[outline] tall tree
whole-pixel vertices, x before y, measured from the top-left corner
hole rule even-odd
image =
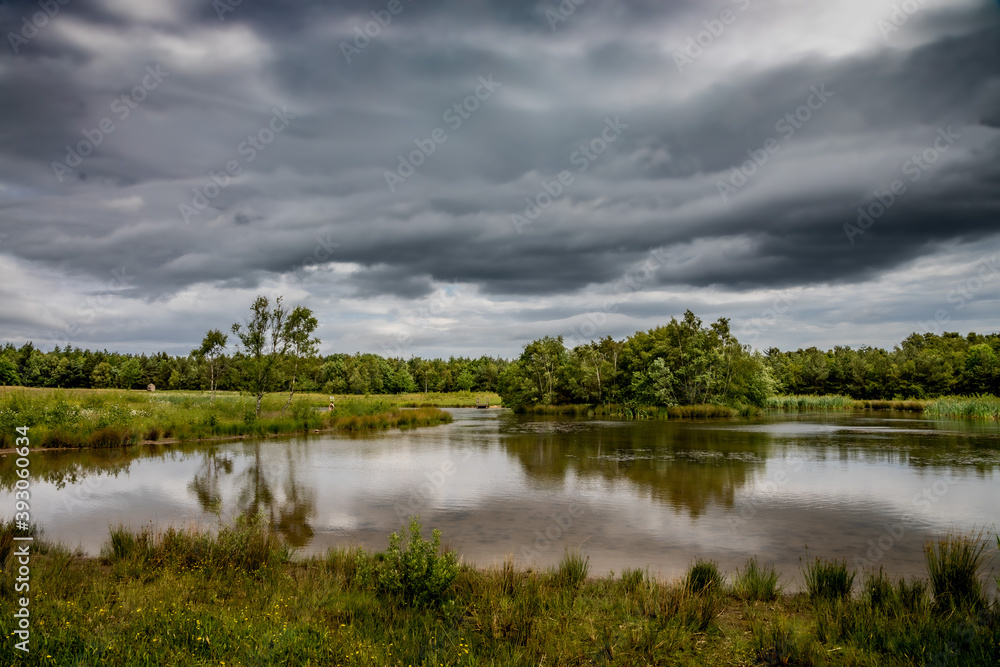
[[[232,325],[232,332],[239,340],[238,351],[242,354],[243,376],[244,385],[256,398],[256,417],[260,415],[262,398],[273,383],[279,364],[287,351],[288,343],[284,336],[284,328],[287,314],[282,304],[282,296],[276,297],[273,310],[267,297],[258,296],[251,307],[251,316],[245,324],[236,323]]]
[[[200,359],[205,359],[209,360],[210,374],[211,401],[214,401],[216,385],[216,364],[227,344],[228,336],[217,329],[213,329],[208,331],[202,342],[201,347],[191,351],[193,355]]]
[[[282,409],[282,414],[291,402],[295,391],[295,385],[301,358],[306,357],[311,357],[316,354],[320,340],[310,337],[317,327],[318,323],[311,310],[302,306],[298,306],[289,314],[282,331],[282,335],[288,350],[291,366],[290,393],[288,399]]]

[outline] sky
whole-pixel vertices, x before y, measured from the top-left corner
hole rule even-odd
[[[981,0],[847,0],[821,3],[784,0],[374,0],[341,2],[205,0],[0,0],[0,342],[186,355],[208,331],[244,321],[257,294],[313,309],[323,354],[365,352],[401,357],[516,356],[530,339],[561,334],[569,345],[656,327],[690,309],[706,323],[726,316],[739,340],[758,349],[871,345],[890,348],[913,332],[998,332],[1000,292],[1000,2]]]

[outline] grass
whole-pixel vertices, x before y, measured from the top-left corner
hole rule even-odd
[[[112,527],[101,558],[88,558],[38,539],[31,555],[31,652],[22,656],[9,640],[0,644],[0,664],[47,665],[105,664],[208,665],[311,664],[388,666],[424,665],[843,665],[1000,664],[1000,615],[995,608],[953,609],[941,614],[930,605],[927,584],[918,580],[893,584],[881,570],[867,576],[860,596],[813,597],[779,592],[767,601],[738,593],[740,578],[770,581],[769,569],[749,564],[737,574],[733,592],[719,585],[689,586],[686,581],[705,575],[713,582],[723,581],[717,567],[692,567],[684,582],[663,581],[637,570],[626,570],[620,578],[589,576],[585,554],[569,551],[558,567],[545,570],[519,569],[509,560],[497,568],[475,568],[448,557],[437,542],[414,538],[397,537],[398,551],[369,552],[358,548],[334,548],[322,556],[289,559],[289,550],[258,518],[249,518],[213,531]],[[14,628],[14,574],[6,566],[0,573],[0,631],[9,637]],[[433,601],[391,590],[398,567],[407,571],[414,591],[432,582]],[[432,556],[451,568],[423,567]],[[370,574],[381,565],[388,582]]]
[[[1000,398],[988,395],[968,397],[943,397],[931,403],[927,410],[928,415],[942,417],[962,417],[989,420],[1000,420]]]
[[[855,576],[853,571],[849,572],[845,561],[840,562],[816,558],[815,560],[807,564],[803,574],[809,596],[814,599],[842,599],[850,596]]]
[[[956,608],[974,610],[984,607],[987,601],[983,589],[981,578],[985,562],[985,545],[981,533],[977,535],[967,535],[950,533],[928,543],[924,549],[926,563],[936,608],[945,611]]]
[[[779,575],[773,566],[761,566],[756,557],[751,557],[742,571],[738,569],[733,586],[734,594],[742,600],[753,601],[773,601],[777,598],[781,590],[779,583]]]
[[[785,396],[774,396],[767,399],[764,406],[768,409],[787,410],[858,410],[924,412],[932,402],[925,400],[901,400],[853,399],[847,396],[839,395],[787,395]]]
[[[633,406],[613,404],[603,405],[573,404],[563,405],[540,405],[524,406],[523,412],[536,415],[553,415],[583,417],[606,417],[632,419],[699,419],[730,418],[740,415],[745,416],[753,411],[752,407],[738,409],[723,405],[705,404],[685,406]]]
[[[329,395],[299,394],[287,409],[283,410],[287,396],[273,393],[264,398],[260,417],[255,416],[254,398],[233,393],[218,393],[213,401],[207,392],[146,392],[142,391],[19,389],[0,390],[0,448],[12,447],[15,427],[28,425],[33,446],[53,448],[118,448],[145,442],[172,442],[219,438],[233,438],[298,433],[329,429],[350,431],[427,426],[450,422],[451,415],[437,408],[402,409],[399,399],[352,397],[339,399],[333,412],[326,411]]]

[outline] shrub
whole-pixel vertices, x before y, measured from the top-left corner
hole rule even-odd
[[[773,566],[760,567],[756,556],[747,560],[746,567],[742,571],[738,570],[734,584],[734,591],[738,597],[747,600],[770,601],[776,599],[781,588],[778,584],[779,576]]]
[[[980,577],[984,562],[985,545],[981,534],[974,535],[947,534],[936,541],[932,540],[925,545],[925,556],[935,607],[942,609],[977,609],[985,606],[986,602]]]
[[[832,599],[849,597],[856,574],[848,571],[846,561],[838,562],[834,560],[828,561],[817,557],[812,564],[807,566],[804,576],[810,598]]]
[[[686,576],[685,585],[691,592],[697,594],[711,592],[721,589],[723,584],[723,580],[717,565],[714,561],[706,561],[699,559],[691,566]]]
[[[395,596],[406,606],[438,606],[447,600],[450,589],[458,573],[458,566],[455,554],[451,552],[440,553],[440,532],[437,528],[432,531],[432,541],[428,542],[422,538],[420,521],[415,517],[410,520],[408,542],[404,528],[390,534],[388,549],[371,557],[359,556],[359,569],[362,573],[362,580],[378,592]]]

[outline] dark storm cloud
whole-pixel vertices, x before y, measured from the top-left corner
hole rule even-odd
[[[993,242],[1000,203],[1000,21],[995,6],[926,7],[883,41],[873,18],[891,13],[891,2],[856,25],[846,14],[822,38],[839,35],[845,25],[871,34],[871,42],[845,50],[834,39],[812,48],[801,8],[757,1],[680,72],[675,54],[712,19],[737,3],[584,2],[552,28],[558,2],[409,2],[348,61],[343,49],[387,2],[244,2],[220,16],[210,2],[72,2],[14,54],[5,40],[0,64],[0,218],[5,238],[0,250],[29,269],[101,281],[116,267],[129,266],[136,276],[124,295],[144,303],[167,302],[192,289],[253,290],[284,281],[323,298],[399,302],[426,300],[440,283],[464,283],[497,306],[606,290],[655,254],[654,277],[642,289],[718,288],[739,291],[870,281],[937,252],[944,245]],[[504,314],[513,321],[569,318],[582,304],[570,302]],[[867,210],[896,179],[907,187],[869,226],[858,228],[858,207]],[[104,120],[115,126],[78,166],[56,172]],[[37,8],[36,3],[10,2],[0,7],[6,34]],[[915,180],[913,158],[933,149],[942,133],[955,138]],[[802,57],[770,54],[770,42],[799,32]],[[740,167],[755,172],[724,194],[719,189]],[[770,140],[780,148],[757,167],[751,161]],[[154,88],[144,87],[151,66],[166,73]],[[138,93],[143,97],[122,117],[120,99]],[[421,163],[390,185],[385,174],[401,175],[414,154]],[[645,317],[647,305],[625,304],[621,312]],[[560,171],[572,174],[572,184],[557,186]]]

